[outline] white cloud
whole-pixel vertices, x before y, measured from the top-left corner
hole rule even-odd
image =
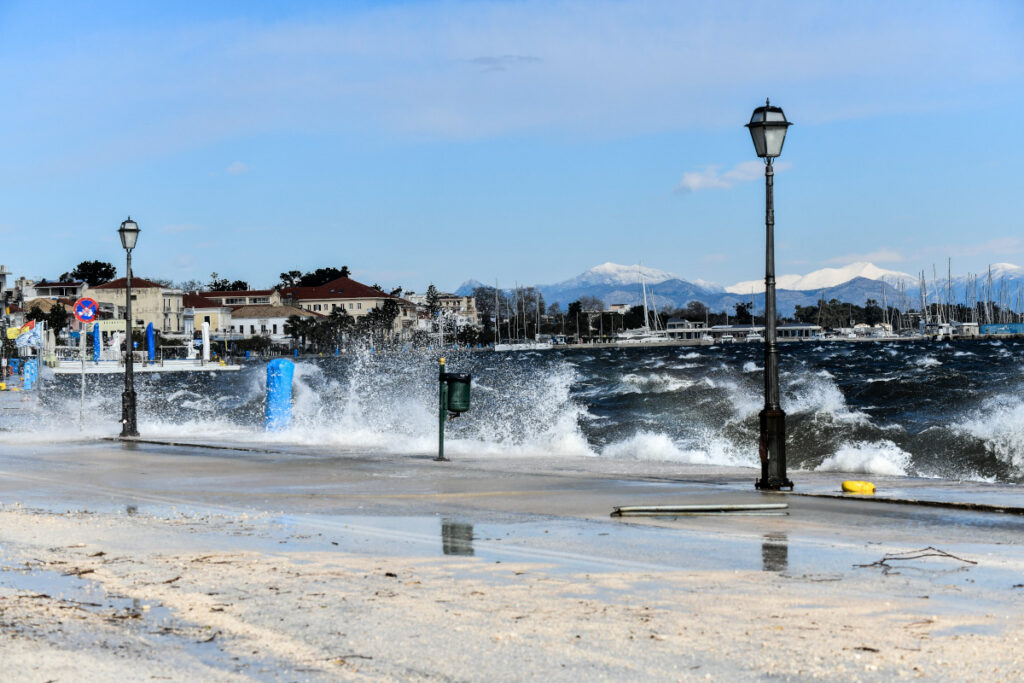
[[[884,263],[895,263],[907,260],[901,253],[891,249],[883,247],[868,253],[852,253],[828,259],[827,263],[844,265],[855,262]]]
[[[470,139],[531,131],[605,137],[740,125],[764,96],[764,83],[780,94],[813,87],[815,97],[779,99],[797,123],[812,123],[896,111],[937,111],[1003,96],[1020,82],[1021,42],[1001,3],[894,4],[801,2],[744,6],[742,13],[733,4],[655,0],[643,3],[526,0],[522,2],[336,3],[335,8],[271,21],[257,21],[244,15],[218,20],[157,21],[132,27],[133,41],[121,40],[122,28],[81,30],[72,41],[53,33],[33,42],[33,49],[6,54],[0,70],[12,103],[0,113],[3,130],[28,131],[24,145],[38,161],[49,156],[118,159],[126,154],[151,155],[218,140],[283,131],[353,134],[369,131],[431,139]],[[31,34],[33,16],[4,28]],[[731,180],[714,176],[693,181],[703,188]],[[772,59],[764,59],[764,35],[773,35]],[[851,106],[851,93],[871,93]]]
[[[226,171],[228,174],[235,175],[246,173],[249,169],[245,163],[239,161],[235,161],[228,167],[227,167]]]
[[[728,189],[739,183],[747,182],[764,177],[764,163],[760,161],[746,161],[736,164],[732,169],[719,173],[719,166],[709,166],[701,171],[694,171],[686,172],[675,189],[678,192],[694,192],[707,189]],[[775,172],[787,170],[792,165],[786,162],[778,162],[774,164]]]

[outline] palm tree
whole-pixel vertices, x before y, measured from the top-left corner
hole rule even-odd
[[[305,350],[307,336],[313,331],[314,324],[311,318],[303,317],[297,314],[288,317],[285,322],[284,328],[284,332],[297,341],[301,340],[300,347]]]
[[[320,324],[326,326],[328,333],[328,338],[332,341],[336,347],[340,346],[344,339],[345,334],[351,331],[355,325],[355,319],[345,311],[340,309],[334,309],[326,319],[320,321]]]

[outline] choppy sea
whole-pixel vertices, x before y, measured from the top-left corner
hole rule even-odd
[[[723,346],[564,350],[502,353],[448,352],[449,371],[473,373],[472,410],[447,426],[446,453],[523,457],[574,455],[622,460],[757,467],[757,415],[763,404],[763,345],[743,343]],[[843,343],[837,342],[782,344],[780,363],[783,408],[787,413],[789,469],[1018,483],[1024,481],[1024,341],[981,340],[956,342]],[[367,353],[347,357],[300,360],[296,364],[293,426],[279,433],[264,433],[265,363],[249,363],[238,373],[136,374],[140,432],[149,437],[228,438],[235,441],[325,445],[352,452],[434,453],[437,441],[437,353]],[[79,376],[61,374],[44,382],[39,409],[3,419],[4,437],[44,443],[117,435],[123,379],[117,375],[87,376],[84,425],[79,426]]]

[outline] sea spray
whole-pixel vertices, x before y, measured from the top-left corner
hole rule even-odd
[[[763,349],[758,345],[737,344],[698,348],[572,349],[525,353],[461,352],[449,356],[451,368],[474,376],[474,409],[448,424],[448,445],[452,453],[502,457],[578,455],[757,467],[758,415],[763,406]],[[937,345],[926,342],[877,343],[784,343],[780,345],[782,407],[787,413],[787,454],[791,469],[891,467],[909,475],[1024,482],[1024,425],[1022,355],[1020,345],[979,340]],[[247,362],[240,372],[136,374],[141,433],[156,438],[292,444],[329,449],[331,453],[431,453],[436,446],[436,352],[378,353],[297,360],[292,427],[270,435],[263,433],[265,363]],[[120,375],[87,376],[85,429],[77,429],[78,377],[63,374],[43,383],[40,408],[1,416],[0,428],[24,443],[116,436],[123,379]]]

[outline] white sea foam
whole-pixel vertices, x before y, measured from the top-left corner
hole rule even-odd
[[[756,464],[749,458],[743,458],[736,451],[735,446],[715,432],[709,430],[701,431],[691,443],[680,444],[663,432],[640,430],[629,437],[606,445],[601,451],[600,455],[607,458],[629,460],[664,461],[690,464],[711,465],[750,466]]]
[[[624,440],[609,444],[602,449],[601,454],[605,458],[628,460],[642,460],[669,461],[696,464],[706,464],[710,462],[706,454],[696,450],[684,450],[675,444],[667,434],[644,431],[640,431]]]
[[[1001,395],[988,400],[972,415],[956,424],[954,428],[980,439],[988,451],[1001,461],[1011,466],[1019,473],[1024,472],[1024,401],[1015,396]]]
[[[914,360],[914,363],[920,367],[933,367],[942,365],[942,362],[933,356],[929,355],[925,355]]]
[[[760,371],[763,371],[763,367],[758,366],[755,362],[751,361],[744,362],[743,372],[748,373]]]
[[[869,421],[865,413],[850,409],[842,392],[830,377],[824,377],[817,373],[802,373],[792,378],[787,387],[787,393],[793,396],[782,407],[791,414],[808,413],[820,418],[830,418],[843,421],[861,423]]]
[[[631,374],[623,375],[619,384],[618,393],[642,393],[646,394],[657,393],[670,393],[682,390],[693,386],[695,382],[690,379],[678,377],[665,373]]]
[[[891,441],[883,440],[872,442],[858,442],[842,445],[834,455],[827,457],[814,471],[902,476],[907,474],[911,456]]]

